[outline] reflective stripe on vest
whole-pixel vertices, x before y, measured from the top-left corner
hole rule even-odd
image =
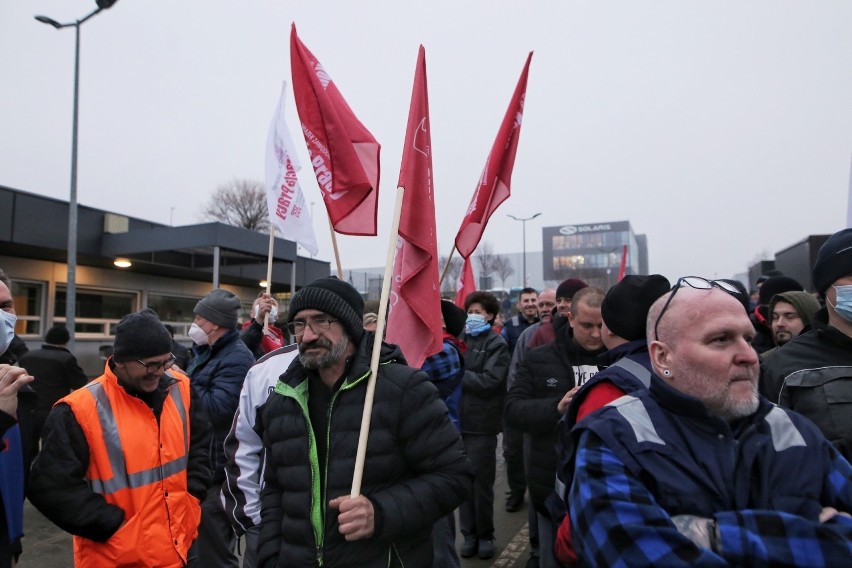
[[[807,445],[803,437],[794,424],[787,413],[775,405],[766,416],[765,420],[769,426],[775,451],[779,452],[786,449],[799,446],[806,447]]]
[[[628,358],[622,358],[610,367],[619,367],[627,371],[642,383],[647,388],[649,388],[651,379],[651,374],[649,370],[641,364]]]
[[[175,385],[167,390],[178,411],[182,423],[185,443],[185,451],[184,455],[162,465],[130,474],[126,470],[126,464],[116,421],[106,391],[101,383],[95,383],[88,387],[96,401],[96,407],[113,477],[107,480],[91,479],[89,483],[93,491],[107,496],[123,489],[134,489],[160,481],[172,475],[179,473],[187,469],[189,440],[187,418],[179,388]]]
[[[665,445],[664,441],[658,436],[645,407],[637,398],[630,396],[625,396],[609,404],[615,407],[621,415],[631,426],[638,442],[652,442]],[[795,447],[806,447],[807,445],[803,437],[785,411],[776,406],[771,409],[764,419],[769,426],[774,448],[776,452]]]
[[[607,405],[615,407],[619,413],[631,426],[638,442],[650,442],[665,445],[665,443],[658,435],[652,423],[649,415],[643,403],[635,397],[626,395]]]

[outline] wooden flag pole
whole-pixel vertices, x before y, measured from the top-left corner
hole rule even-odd
[[[266,292],[271,295],[272,278],[273,256],[275,234],[274,227],[270,224],[268,255],[268,261],[266,283],[267,283]],[[269,312],[267,312],[264,317],[263,333],[268,333],[269,327]]]
[[[375,333],[370,366],[370,375],[368,380],[357,452],[351,492],[350,496],[354,498],[360,495],[367,444],[379,361],[386,323],[387,308],[394,263],[404,191],[404,187],[398,187],[398,192],[393,219],[380,298],[377,328]]]
[[[343,280],[343,272],[340,259],[339,252],[336,239],[336,234],[331,220],[329,216],[329,226],[331,235],[331,239],[333,247],[335,257],[337,272],[338,279]]]
[[[444,279],[450,267],[451,260],[456,249],[454,244],[450,254],[449,254],[443,271],[441,277],[439,281],[439,289],[441,289]]]

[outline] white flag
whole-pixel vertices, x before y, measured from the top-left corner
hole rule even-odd
[[[308,209],[296,174],[301,167],[288,129],[286,125],[284,112],[286,81],[284,81],[279,102],[269,129],[266,154],[266,179],[267,199],[271,223],[279,232],[282,237],[297,242],[314,256],[318,251],[317,243]]]

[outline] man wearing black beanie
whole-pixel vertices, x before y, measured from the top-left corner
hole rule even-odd
[[[279,562],[294,566],[384,566],[390,563],[407,566],[431,566],[433,550],[430,536],[433,524],[453,511],[462,501],[470,489],[469,467],[459,434],[447,416],[447,409],[425,373],[407,366],[398,346],[382,343],[360,496],[350,496],[375,334],[363,330],[364,300],[352,286],[332,276],[313,281],[293,295],[288,314],[288,327],[299,345],[299,356],[282,376],[262,409],[256,425],[266,451],[265,486],[261,501],[261,519],[258,555],[259,566]]]
[[[125,316],[116,327],[113,356],[107,361],[103,375],[63,398],[56,404],[45,422],[42,449],[32,467],[28,496],[33,505],[53,522],[74,535],[74,553],[76,566],[184,566],[200,521],[199,500],[203,499],[211,482],[209,446],[211,437],[210,427],[186,376],[172,368],[171,337],[154,311],[147,309]]]
[[[70,339],[70,335],[64,324],[56,324],[45,333],[45,341],[40,349],[29,350],[20,357],[18,364],[36,378],[32,385],[38,396],[33,413],[33,448],[37,454],[42,429],[47,416],[56,402],[74,390],[85,385],[88,379],[85,373],[80,367],[75,356],[67,349],[66,345]]]
[[[814,315],[811,329],[788,342],[761,362],[760,390],[772,402],[803,414],[813,421],[841,453],[848,459],[852,459],[852,413],[849,408],[852,397],[852,227],[833,234],[820,249],[812,272],[813,284],[826,305]]]
[[[602,327],[602,339],[607,350],[601,357],[601,362],[607,367],[598,373],[574,394],[570,393],[559,404],[560,412],[565,412],[565,418],[559,423],[558,434],[559,438],[558,447],[560,465],[557,471],[560,486],[569,487],[571,479],[565,479],[565,462],[572,459],[572,450],[569,443],[571,429],[582,418],[623,395],[647,388],[653,371],[651,365],[646,337],[646,322],[649,310],[655,301],[670,290],[670,283],[663,275],[627,275],[607,292],[601,305]],[[556,536],[555,552],[558,559],[569,566],[577,562],[568,536],[570,519],[565,515]]]

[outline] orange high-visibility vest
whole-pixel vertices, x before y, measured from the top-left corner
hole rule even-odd
[[[114,568],[119,566],[160,567],[185,566],[188,549],[195,538],[200,520],[200,502],[187,492],[187,468],[190,439],[189,415],[190,397],[189,378],[170,370],[175,382],[169,386],[159,422],[145,402],[128,394],[120,385],[107,363],[104,375],[59,401],[69,405],[85,435],[89,449],[89,461],[86,478],[92,490],[125,511],[125,522],[109,540],[102,543],[74,535],[75,566]]]

